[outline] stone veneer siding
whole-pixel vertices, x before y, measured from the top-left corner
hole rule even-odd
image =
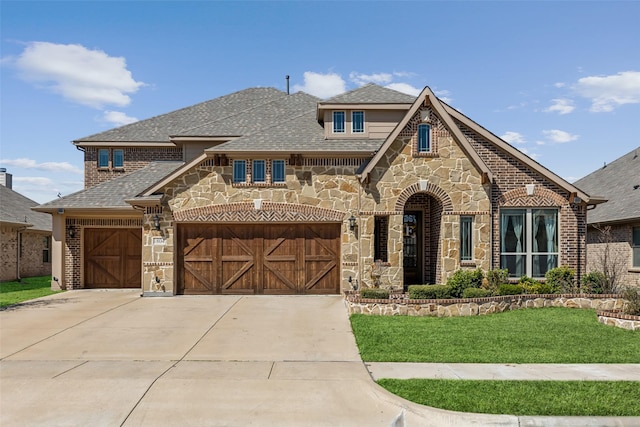
[[[640,316],[627,315],[617,311],[613,311],[599,310],[597,313],[599,322],[606,325],[618,327],[624,329],[632,330],[636,330],[640,331]]]
[[[121,176],[140,169],[154,161],[183,161],[183,155],[182,148],[176,147],[86,147],[84,154],[84,166],[85,174],[84,179],[85,185],[85,189]],[[104,148],[110,148],[110,167],[106,168],[97,168],[97,162],[98,150]],[[124,167],[115,169],[111,167],[113,149],[124,149]]]
[[[444,317],[470,316],[490,314],[525,308],[560,307],[605,310],[622,310],[626,301],[618,295],[575,295],[571,294],[563,295],[548,294],[544,295],[519,295],[483,298],[431,300],[397,300],[391,299],[381,300],[361,299],[359,295],[347,294],[345,299],[349,314],[360,314],[390,316],[398,315]]]

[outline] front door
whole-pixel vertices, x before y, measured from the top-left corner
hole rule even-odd
[[[403,259],[404,281],[405,291],[409,285],[416,284],[422,284],[422,261],[423,257],[422,252],[422,211],[407,211],[404,213],[403,226]]]

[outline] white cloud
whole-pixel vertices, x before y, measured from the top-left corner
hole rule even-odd
[[[397,77],[406,78],[415,77],[417,74],[413,72],[400,71],[396,71],[392,73],[394,74],[393,75]]]
[[[374,83],[380,85],[387,84],[392,82],[393,78],[392,74],[386,73],[380,73],[372,74],[368,75],[355,72],[351,72],[349,75],[349,79],[353,82],[361,86],[370,83]]]
[[[603,76],[592,76],[579,79],[575,87],[576,92],[581,96],[590,100],[591,104],[590,112],[609,112],[622,105],[640,103],[640,71],[625,71],[615,75]]]
[[[553,85],[557,88],[562,88],[566,86],[567,85],[563,82],[558,82]]]
[[[17,159],[1,159],[0,164],[26,169],[32,169],[50,172],[66,172],[70,173],[83,174],[83,170],[66,162],[47,162],[39,163],[32,159],[24,158],[19,158]],[[23,178],[14,178],[15,181]]]
[[[387,85],[384,87],[391,89],[404,93],[414,96],[416,96],[420,94],[421,90],[410,85],[405,83],[392,83]]]
[[[44,177],[14,177],[13,179],[16,183],[23,184],[26,186],[30,185],[32,186],[51,187],[55,184],[52,179]]]
[[[448,104],[451,104],[453,101],[450,91],[446,90],[434,90],[434,93],[439,99]]]
[[[83,189],[83,183],[81,180],[77,181],[55,180],[45,177],[29,177],[21,176],[19,177],[13,176],[13,189],[23,195],[31,199],[40,203],[44,203],[57,198],[59,193],[62,197]]]
[[[552,100],[552,105],[543,111],[548,112],[557,112],[561,115],[568,114],[572,112],[575,108],[572,100],[564,98],[558,98]]]
[[[542,132],[550,142],[555,143],[566,143],[572,141],[577,140],[579,136],[577,135],[573,135],[567,132],[560,130],[554,129],[552,130],[543,130]]]
[[[346,91],[346,83],[339,74],[333,73],[324,74],[308,71],[303,74],[304,78],[304,85],[293,85],[293,91],[303,91],[312,95],[325,99],[337,95]]]
[[[20,72],[20,77],[27,81],[44,87],[75,103],[95,108],[101,108],[105,105],[125,106],[132,102],[128,94],[134,93],[145,83],[135,81],[126,66],[126,60],[122,57],[112,57],[100,50],[91,50],[77,44],[58,44],[46,42],[30,42],[21,54],[11,62]]]
[[[103,116],[104,120],[117,126],[121,126],[132,123],[133,123],[139,120],[134,117],[127,116],[125,113],[116,111],[105,111]]]
[[[534,160],[536,160],[539,158],[539,154],[530,152],[529,150],[523,147],[522,147],[518,149],[526,155]]]
[[[525,143],[525,139],[524,139],[523,135],[517,132],[510,131],[506,131],[500,138],[507,142],[511,144],[521,144]]]

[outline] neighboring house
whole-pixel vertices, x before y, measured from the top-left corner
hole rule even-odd
[[[0,281],[11,281],[29,277],[51,275],[51,239],[52,231],[50,215],[44,213],[34,212],[31,208],[38,205],[38,203],[25,197],[11,189],[11,177],[4,168],[0,170],[0,208]]]
[[[625,155],[577,181],[575,185],[592,194],[606,195],[608,202],[594,210],[589,210],[587,214],[587,224],[588,269],[601,271],[606,267],[618,276],[622,285],[640,286],[640,146]]]
[[[371,84],[324,101],[301,92],[291,95],[272,88],[253,88],[74,141],[85,156],[85,190],[39,206],[36,210],[53,214],[54,252],[61,254],[54,264],[54,274],[67,288],[140,287],[146,295],[252,293],[338,293],[358,284],[402,287],[414,283],[442,283],[459,268],[508,268],[512,276],[542,277],[549,268],[568,264],[582,274],[585,269],[586,208],[600,202],[548,170],[455,109],[439,100],[427,86],[417,98]]]

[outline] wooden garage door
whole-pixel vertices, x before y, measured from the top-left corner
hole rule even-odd
[[[141,229],[136,229],[84,229],[84,276],[85,288],[141,288]]]
[[[338,268],[340,237],[340,224],[259,224],[237,225],[211,224],[179,224],[178,229],[178,251],[179,257],[178,292],[185,294],[333,294],[339,292]]]

